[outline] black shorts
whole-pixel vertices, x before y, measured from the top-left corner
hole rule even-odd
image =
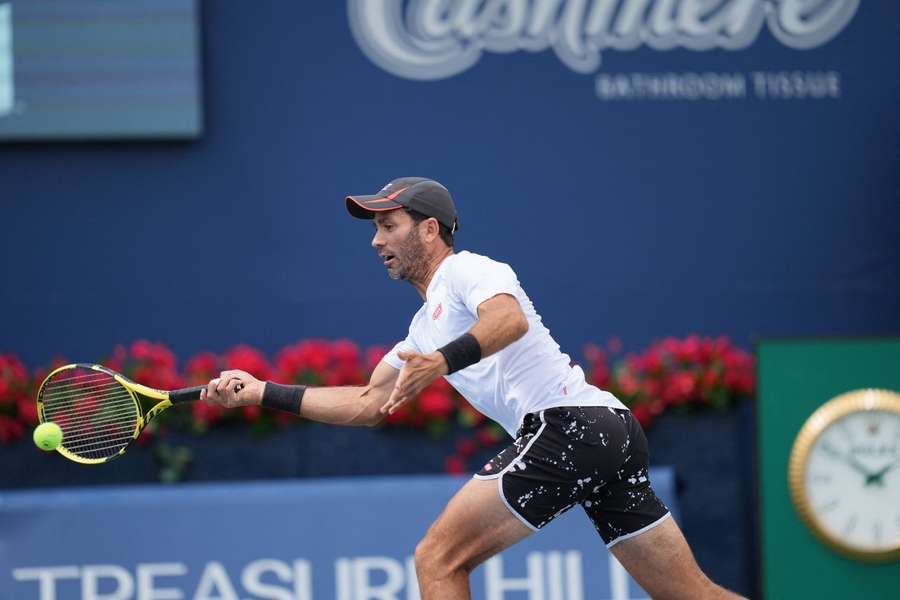
[[[608,546],[643,532],[669,516],[669,510],[653,491],[648,476],[648,446],[643,430],[629,411],[603,407],[557,407],[526,415],[515,441],[496,456],[474,476],[479,479],[497,479],[501,498],[513,514],[532,529],[537,530],[576,504],[581,504],[596,529]]]

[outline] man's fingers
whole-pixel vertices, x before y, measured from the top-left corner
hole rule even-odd
[[[242,387],[243,383],[240,376],[241,372],[237,371],[223,371],[220,375],[216,388],[219,393],[223,393],[227,390],[233,390],[236,394],[239,390],[239,383]]]
[[[398,394],[398,388],[399,387],[395,386],[390,395],[387,401],[381,408],[380,411],[383,414],[389,414],[390,409],[393,405]]]
[[[207,386],[206,391],[207,392],[206,397],[212,400],[216,398],[217,394],[216,388],[219,382],[219,378],[214,378],[209,382]]]
[[[397,391],[395,395],[389,405],[386,405],[387,410],[387,414],[392,414],[401,406],[405,403],[408,398],[409,397],[401,392]]]

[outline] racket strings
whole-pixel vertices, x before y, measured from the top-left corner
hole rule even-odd
[[[100,382],[117,381],[107,373],[99,372],[94,374],[67,377],[60,375],[59,379],[55,379],[45,384],[45,390],[57,390],[63,388],[74,388],[89,385],[93,382]]]
[[[84,396],[86,393],[100,391],[107,389],[121,389],[121,385],[117,382],[105,383],[101,384],[87,385],[80,387],[62,390],[53,389],[48,392],[56,398],[63,399],[70,395],[77,396]],[[48,393],[46,389],[44,393]]]
[[[122,390],[109,390],[104,393],[92,393],[89,403],[84,396],[61,399],[57,399],[59,408],[53,413],[58,417],[68,417],[75,414],[83,416],[106,408],[106,401],[111,400],[125,399],[126,395],[129,400],[131,396],[124,392],[125,396],[122,396]]]
[[[137,404],[127,389],[111,375],[82,367],[63,371],[44,385],[41,392],[44,420],[55,422],[63,431],[62,447],[70,453],[85,459],[104,459],[116,455],[133,439],[139,415]]]
[[[87,425],[94,427],[105,425],[111,427],[115,425],[129,426],[133,429],[133,423],[126,423],[123,417],[129,414],[124,411],[119,411],[115,413],[105,413],[101,419],[93,417],[80,418],[72,421],[67,421],[67,424],[74,427]],[[66,421],[57,416],[55,418],[59,421]],[[74,439],[74,436],[66,439]],[[49,418],[45,420],[54,420]]]

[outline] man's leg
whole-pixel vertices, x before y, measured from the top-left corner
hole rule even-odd
[[[673,518],[667,518],[657,525],[638,535],[615,543],[609,550],[633,577],[654,600],[679,600],[683,599],[700,600],[737,599],[741,597],[713,583],[700,569],[680,529]]]
[[[529,535],[533,531],[510,512],[499,497],[497,479],[486,480],[472,479],[457,492],[417,546],[415,553],[415,563],[422,600],[470,600],[469,574],[479,564]]]

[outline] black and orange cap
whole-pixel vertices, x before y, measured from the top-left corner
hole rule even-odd
[[[459,228],[459,219],[452,197],[446,187],[434,180],[421,177],[403,177],[392,180],[377,193],[372,195],[350,195],[345,198],[347,208],[352,216],[362,219],[373,219],[375,213],[403,208],[407,208],[436,219],[455,233]]]

